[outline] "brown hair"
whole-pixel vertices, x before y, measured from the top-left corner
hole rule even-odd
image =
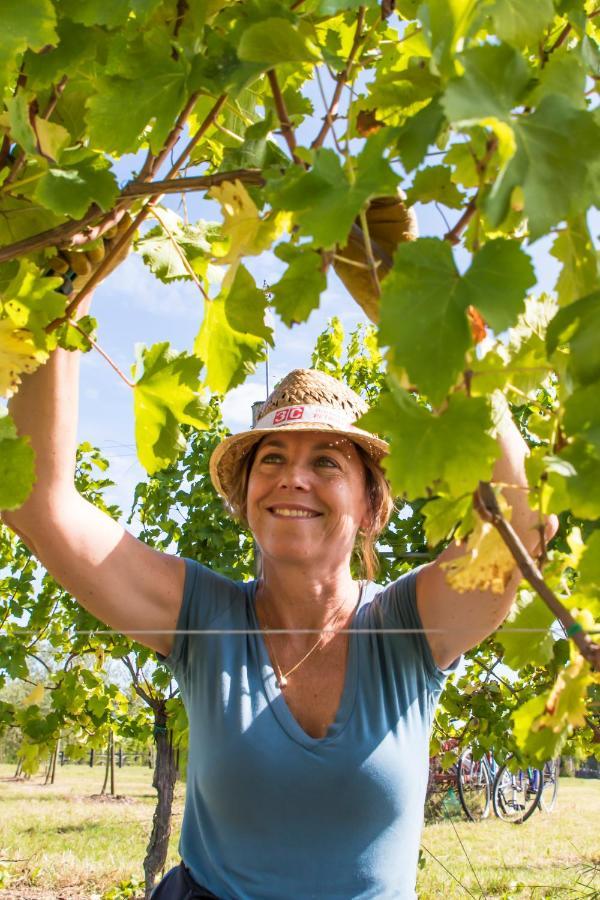
[[[390,486],[382,469],[363,447],[354,443],[364,469],[366,482],[366,490],[371,516],[368,528],[359,530],[356,541],[355,554],[359,564],[361,577],[373,580],[377,573],[379,564],[375,547],[376,540],[388,523],[394,506]],[[246,504],[249,476],[260,444],[258,440],[245,455],[231,481],[231,488],[226,505],[229,511],[243,526],[248,527]]]

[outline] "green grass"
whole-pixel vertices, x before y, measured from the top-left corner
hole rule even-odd
[[[155,793],[151,786],[152,773],[148,768],[128,767],[117,771],[116,788],[125,800],[103,801],[91,796],[99,792],[104,775],[100,768],[68,766],[58,770],[55,786],[44,786],[40,777],[27,782],[10,782],[15,767],[0,765],[0,873],[0,900],[97,900],[121,880],[142,877],[142,862],[152,818]],[[520,827],[491,819],[478,824],[456,819],[427,825],[423,834],[426,862],[419,874],[418,898],[468,898],[467,888],[473,896],[507,900],[600,897],[600,842],[597,835],[600,818],[600,782],[562,778],[557,807],[551,815],[536,814]],[[175,810],[168,867],[178,862],[177,843],[183,808],[184,784],[177,784]],[[595,883],[589,889],[576,883],[586,864],[598,866]],[[481,886],[470,869],[468,855]]]

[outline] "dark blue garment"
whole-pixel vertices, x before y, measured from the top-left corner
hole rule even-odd
[[[356,629],[389,628],[420,629],[421,625],[416,606],[416,571],[412,570],[385,589],[368,583],[354,618],[349,643],[346,679],[336,719],[322,740],[306,735],[291,713],[278,687],[262,634],[214,635],[177,634],[167,662],[180,686],[190,723],[186,803],[179,850],[194,879],[225,900],[350,900],[354,898],[413,898],[427,778],[429,737],[435,706],[446,676],[435,665],[424,633],[358,634]],[[186,559],[186,582],[177,629],[259,629],[254,607],[256,582],[236,583]]]
[[[182,862],[177,866],[168,871],[151,893],[150,900],[198,900],[202,898],[218,900],[213,893],[196,884]]]

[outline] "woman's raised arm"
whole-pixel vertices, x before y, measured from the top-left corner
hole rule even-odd
[[[156,551],[136,539],[120,525],[81,496],[74,485],[78,413],[80,353],[57,349],[46,364],[30,375],[24,376],[19,391],[10,401],[9,409],[20,435],[29,435],[36,457],[36,480],[31,495],[21,509],[2,514],[3,522],[20,537],[57,581],[94,615],[111,627],[166,655],[172,646],[172,635],[135,635],[135,629],[174,629],[182,600],[185,566],[182,559]],[[84,300],[79,311],[82,315],[89,309],[89,301]]]

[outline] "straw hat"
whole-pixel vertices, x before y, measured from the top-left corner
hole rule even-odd
[[[242,461],[256,443],[266,435],[281,431],[321,431],[345,436],[361,446],[377,462],[388,453],[388,443],[372,434],[352,424],[369,410],[367,405],[359,395],[340,381],[323,372],[310,369],[296,369],[289,373],[277,386],[263,404],[253,428],[226,438],[215,449],[210,460],[210,473],[213,484],[220,495],[229,498],[235,476]]]

